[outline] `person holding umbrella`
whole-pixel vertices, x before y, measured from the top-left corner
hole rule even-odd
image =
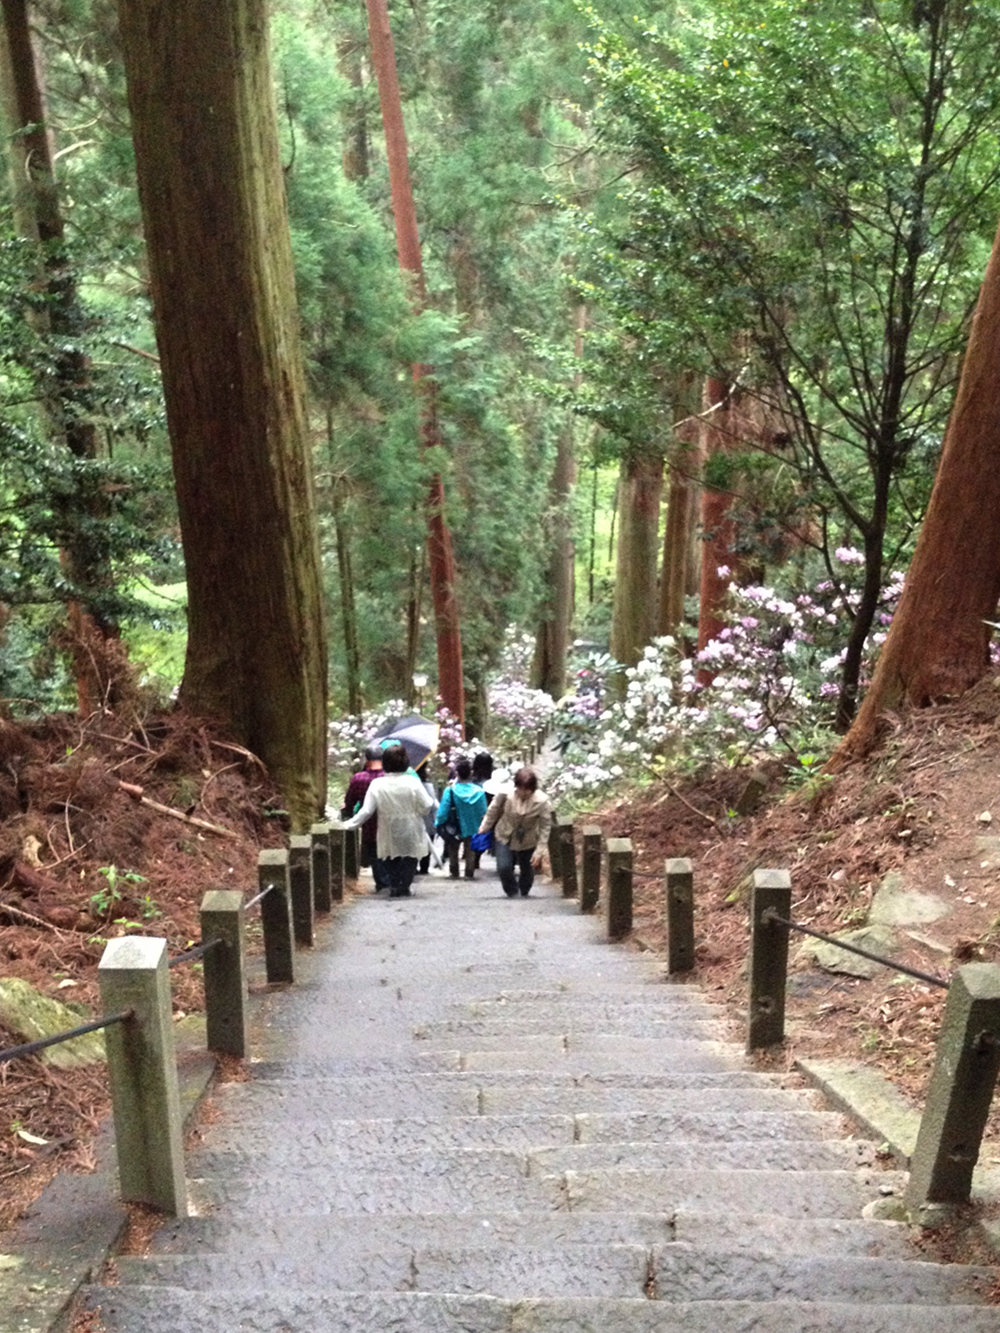
[[[434,803],[417,777],[407,772],[411,761],[402,744],[392,744],[382,750],[383,779],[369,785],[361,809],[341,825],[346,829],[358,828],[373,816],[378,815],[376,854],[386,872],[392,898],[409,896],[419,860],[431,847],[423,819]]]

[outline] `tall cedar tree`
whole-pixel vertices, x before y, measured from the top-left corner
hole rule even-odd
[[[412,276],[418,308],[427,305],[420,244],[409,172],[408,154],[392,37],[385,0],[367,0],[372,55],[379,88],[400,267]],[[465,708],[460,617],[456,593],[456,571],[450,534],[445,517],[445,497],[441,473],[435,469],[431,477],[427,494],[428,552],[430,579],[435,612],[439,692],[442,702],[458,720],[464,731]],[[430,366],[416,364],[413,368],[413,377],[421,396],[421,445],[428,451],[440,444],[436,391]]]
[[[8,134],[15,224],[20,235],[39,246],[38,289],[45,303],[31,315],[38,331],[52,335],[54,351],[48,370],[40,372],[40,393],[48,431],[62,441],[79,466],[74,469],[74,486],[54,500],[61,567],[74,594],[68,603],[70,642],[80,712],[86,715],[113,697],[114,683],[102,668],[99,637],[115,637],[116,629],[100,608],[101,595],[110,589],[112,578],[109,562],[94,537],[108,511],[95,471],[85,465],[98,457],[98,443],[92,415],[89,367],[78,341],[83,324],[76,279],[66,251],[65,227],[42,91],[29,25],[26,0],[2,0],[3,38],[0,54],[0,85]]]
[[[655,632],[658,607],[657,584],[658,528],[663,475],[663,455],[656,453],[629,453],[621,460],[618,491],[619,531],[610,647],[611,655],[625,665],[636,665]]]
[[[119,0],[119,14],[188,584],[188,643],[181,699],[197,712],[213,715],[265,762],[281,787],[296,829],[306,829],[326,803],[326,660],[321,591],[293,270],[276,127],[266,0],[173,0]]]
[[[998,231],[984,279],[932,493],[903,592],[871,684],[853,724],[834,757],[834,767],[865,754],[876,743],[878,714],[902,701],[920,707],[962,694],[986,673],[989,663],[989,642],[1000,596],[1000,399],[995,391],[1000,370],[1000,235]]]

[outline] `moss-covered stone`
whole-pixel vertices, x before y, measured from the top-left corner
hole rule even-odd
[[[0,979],[0,1025],[25,1042],[45,1039],[81,1025],[80,1015],[58,1001],[43,994],[22,978]],[[106,1058],[103,1032],[94,1032],[48,1048],[40,1052],[41,1060],[55,1067],[67,1069],[103,1062]]]

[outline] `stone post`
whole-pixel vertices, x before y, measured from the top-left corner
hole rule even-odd
[[[633,880],[632,871],[633,851],[631,839],[607,839],[608,865],[605,917],[607,936],[609,940],[620,940],[631,931],[633,918]]]
[[[110,1014],[132,1009],[133,1018],[106,1028],[105,1035],[122,1201],[145,1203],[177,1217],[187,1216],[182,1127],[174,1042],[166,940],[147,937],[121,937],[108,942],[98,969],[102,1007]]]
[[[578,881],[574,823],[572,817],[563,817],[558,820],[560,866],[563,898],[576,898],[578,891]]]
[[[686,858],[667,859],[665,873],[665,911],[668,942],[668,974],[689,971],[694,967],[694,928],[693,873],[692,862]]]
[[[245,933],[242,892],[230,890],[209,890],[204,896],[200,909],[201,937],[203,941],[215,939],[221,941],[203,955],[207,1040],[209,1050],[245,1058],[248,1047],[247,1009],[248,995],[245,968]]]
[[[584,913],[593,913],[597,908],[600,897],[602,846],[602,832],[598,826],[585,826],[582,833],[582,869],[580,903],[580,910]]]
[[[547,846],[550,870],[550,878],[553,883],[561,882],[561,841],[559,816],[553,815]]]
[[[268,983],[294,982],[294,951],[292,937],[291,914],[288,874],[289,852],[282,849],[266,849],[258,855],[258,877],[260,890],[274,884],[274,889],[261,899],[261,915],[264,938],[266,975]]]
[[[330,825],[324,821],[311,825],[312,857],[312,869],[314,896],[314,907],[316,912],[325,914],[330,912],[332,903],[331,884],[331,866]]]
[[[345,845],[346,835],[339,823],[332,823],[330,827],[329,843],[330,847],[330,889],[332,902],[342,902],[344,895],[345,857]]]
[[[790,920],[791,900],[791,884],[789,871],[782,869],[759,869],[754,872],[751,906],[750,986],[747,1051],[778,1044],[783,1041],[789,939],[789,930],[770,919],[770,913]]]
[[[970,963],[958,969],[949,987],[933,1069],[911,1165],[905,1201],[912,1208],[935,1203],[964,1203],[969,1201],[973,1175],[1000,1065],[1000,967],[994,964]]]
[[[289,878],[293,931],[296,944],[312,947],[314,939],[314,891],[312,879],[312,840],[310,835],[291,835],[289,850]]]
[[[343,831],[344,845],[344,878],[354,881],[358,881],[360,868],[360,835],[358,829],[348,829]]]

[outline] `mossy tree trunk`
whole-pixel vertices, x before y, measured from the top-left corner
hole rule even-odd
[[[326,660],[320,573],[291,250],[277,137],[266,0],[119,0],[119,15],[188,584],[188,645],[181,699],[195,711],[213,716],[265,762],[280,786],[297,831],[309,828],[326,799]]]

